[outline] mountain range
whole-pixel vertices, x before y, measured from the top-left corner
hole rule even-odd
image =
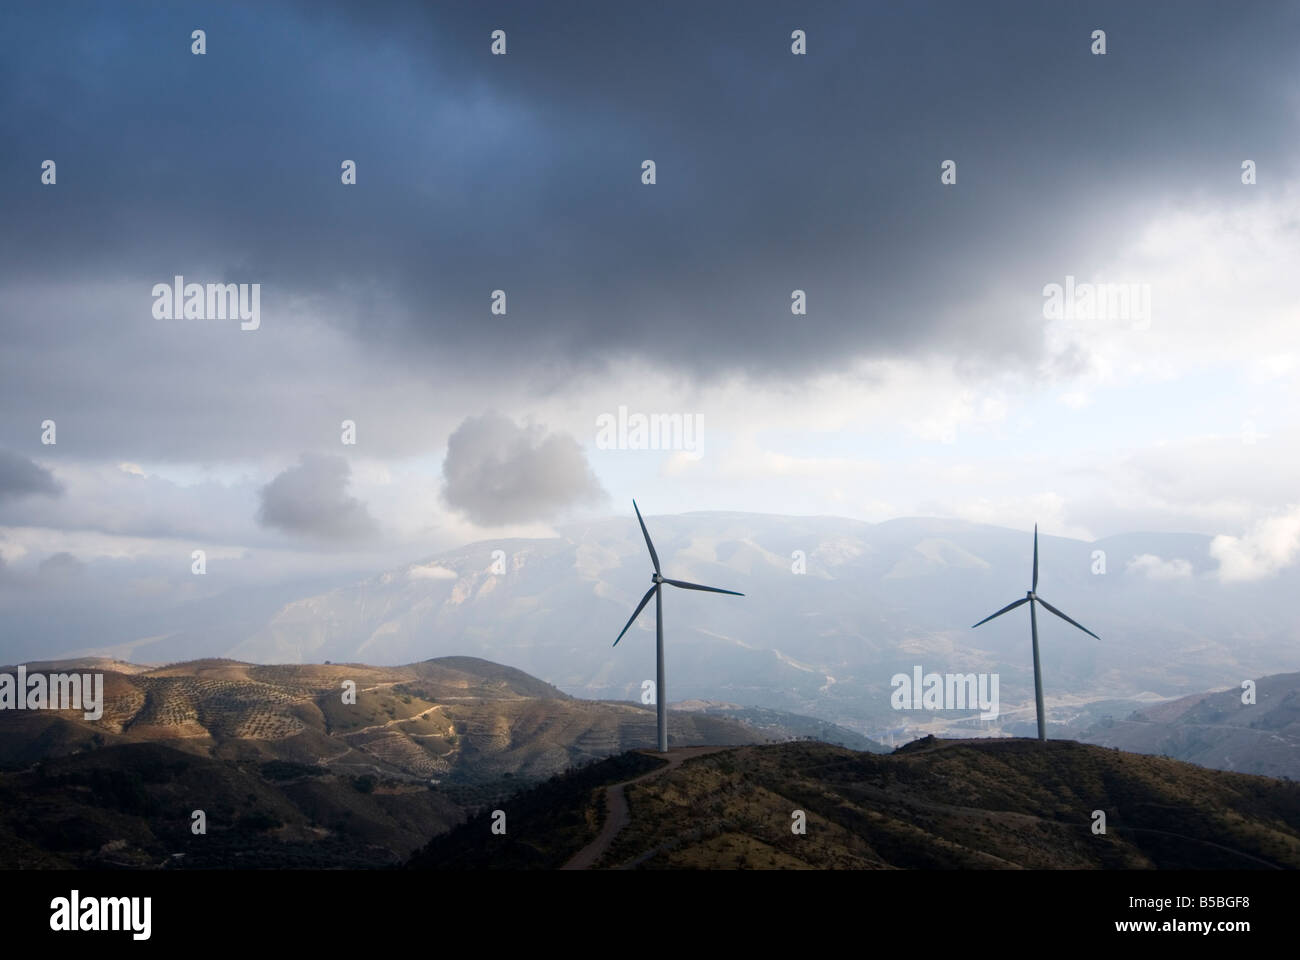
[[[655,742],[655,715],[650,705],[580,700],[516,669],[469,657],[448,657],[393,668],[356,664],[260,665],[217,659],[150,667],[108,660],[29,662],[27,673],[103,673],[102,717],[88,721],[83,710],[0,710],[0,848],[7,866],[375,866],[394,862],[492,799],[590,762]],[[747,744],[819,734],[860,748],[883,750],[859,735],[819,721],[717,703],[668,714],[673,744]],[[209,830],[199,836],[190,831],[193,811],[202,810]]]
[[[81,868],[378,867],[561,867],[584,853],[586,866],[887,868],[1008,867],[1186,868],[1300,866],[1300,787],[1284,780],[1213,770],[1181,761],[1063,740],[921,738],[893,752],[819,719],[723,702],[686,701],[670,712],[670,758],[640,750],[655,741],[654,709],[638,702],[583,700],[516,669],[471,657],[443,657],[390,668],[351,663],[268,665],[213,659],[152,667],[107,660],[28,662],[27,673],[99,672],[105,677],[102,717],[87,721],[82,710],[0,710],[0,866]],[[1161,704],[1120,724],[1097,724],[1147,750],[1201,745],[1200,761],[1228,757],[1242,763],[1258,745],[1294,735],[1296,676],[1260,680],[1256,713],[1217,694]],[[509,818],[508,841],[499,842],[488,821],[501,812]],[[617,793],[627,805],[611,819],[606,800]],[[1105,836],[1090,830],[1096,810],[1108,818]],[[806,833],[789,833],[795,810],[803,811]],[[1280,739],[1275,750],[1281,765],[1291,742]]]
[[[743,599],[674,594],[665,603],[669,700],[721,701],[818,717],[879,740],[980,728],[969,713],[900,712],[891,708],[891,677],[918,667],[941,673],[995,673],[1000,676],[1001,715],[985,732],[1022,733],[1033,722],[1028,620],[1017,612],[972,631],[970,625],[1028,589],[1032,544],[1030,533],[952,520],[905,519],[873,524],[831,517],[806,518],[726,513],[646,517],[668,575],[742,591]],[[191,625],[114,647],[109,638],[87,650],[157,662],[214,653],[264,664],[337,660],[395,664],[452,654],[509,662],[571,694],[594,699],[635,700],[654,673],[653,616],[645,615],[614,650],[611,643],[648,582],[650,568],[634,517],[567,527],[549,539],[483,541],[273,606],[209,601]],[[1077,725],[1088,702],[1128,700],[1130,709],[1295,668],[1300,632],[1294,604],[1300,572],[1291,568],[1262,581],[1223,581],[1205,536],[1168,533],[1130,534],[1089,542],[1042,534],[1040,593],[1101,636],[1098,642],[1050,618],[1039,625],[1049,722]]]

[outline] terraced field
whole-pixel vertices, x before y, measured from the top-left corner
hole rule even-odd
[[[228,660],[206,660],[150,668],[110,661],[33,665],[28,670],[103,672],[105,700],[101,719],[87,722],[81,711],[0,711],[0,865],[28,867],[231,867],[382,866],[403,862],[421,843],[529,785],[605,757],[655,742],[654,711],[640,705],[579,700],[517,670],[473,658],[452,657],[392,668],[346,665],[259,666]],[[702,712],[671,712],[670,735],[676,744],[744,744],[766,739],[772,734]],[[190,812],[205,809],[210,831],[198,837],[190,832]]]
[[[105,705],[100,721],[86,721],[76,712],[0,716],[0,763],[6,762],[5,743],[30,742],[36,730],[57,717],[69,727],[59,732],[55,754],[78,751],[94,744],[162,742],[194,754],[316,764],[352,776],[369,775],[397,782],[487,784],[508,778],[541,779],[588,761],[655,742],[653,710],[639,705],[578,700],[520,671],[474,658],[450,657],[398,667],[373,667],[359,664],[257,665],[218,658],[149,668],[109,661],[89,665],[105,675]],[[740,744],[764,739],[752,730],[727,718],[685,712],[672,714],[673,742]],[[49,664],[51,671],[69,667]]]

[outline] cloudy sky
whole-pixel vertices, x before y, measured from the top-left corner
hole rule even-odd
[[[1143,529],[1214,534],[1224,577],[1259,578],[1300,559],[1300,3],[592,3],[25,4],[0,9],[0,573],[8,611],[91,589],[88,571],[114,600],[202,591],[189,572],[193,549],[224,562],[226,583],[256,584],[367,572],[477,539],[548,533],[558,521],[625,511],[634,495],[651,514],[718,509],[879,519],[920,515],[955,517],[1088,539]],[[189,283],[260,283],[260,327],[243,331],[237,319],[159,319],[152,289],[180,275]],[[602,440],[598,423],[626,414],[680,414],[698,430],[691,450],[644,451]],[[1044,287],[1118,283],[1149,295],[1150,309],[1052,317]],[[793,30],[806,32],[807,54],[791,53]],[[491,52],[496,29],[506,31],[506,55]],[[356,184],[342,184],[342,163],[355,162]]]

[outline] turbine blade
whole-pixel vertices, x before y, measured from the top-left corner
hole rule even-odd
[[[1038,560],[1038,543],[1037,524],[1035,524],[1034,533],[1034,556],[1033,563],[1032,590],[1036,591],[1038,583],[1038,571],[1039,567]]]
[[[655,592],[657,586],[652,586],[643,597],[636,609],[612,646],[617,646],[618,643],[647,604],[649,600]]]
[[[744,596],[744,594],[738,592],[680,581],[665,578],[663,582],[680,588],[710,592],[740,596]]]
[[[659,559],[652,543],[645,525],[634,499],[634,509],[637,515],[639,523],[652,559],[653,565],[656,573],[661,573]]]
[[[974,624],[972,628],[977,627],[1027,602],[1029,597],[1024,597],[1010,604],[993,614]]]
[[[1038,602],[1049,611],[1088,634],[1099,640],[1101,639],[1097,635],[1052,606],[1040,597],[1037,597]]]

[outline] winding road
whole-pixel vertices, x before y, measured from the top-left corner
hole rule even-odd
[[[597,838],[573,856],[561,869],[566,870],[580,870],[591,869],[609,849],[615,837],[631,821],[624,790],[627,786],[658,777],[680,766],[685,760],[726,750],[736,749],[736,745],[728,746],[705,746],[670,749],[666,765],[631,779],[610,785],[606,789],[606,816],[604,824]],[[643,751],[652,756],[663,756],[657,752]]]

